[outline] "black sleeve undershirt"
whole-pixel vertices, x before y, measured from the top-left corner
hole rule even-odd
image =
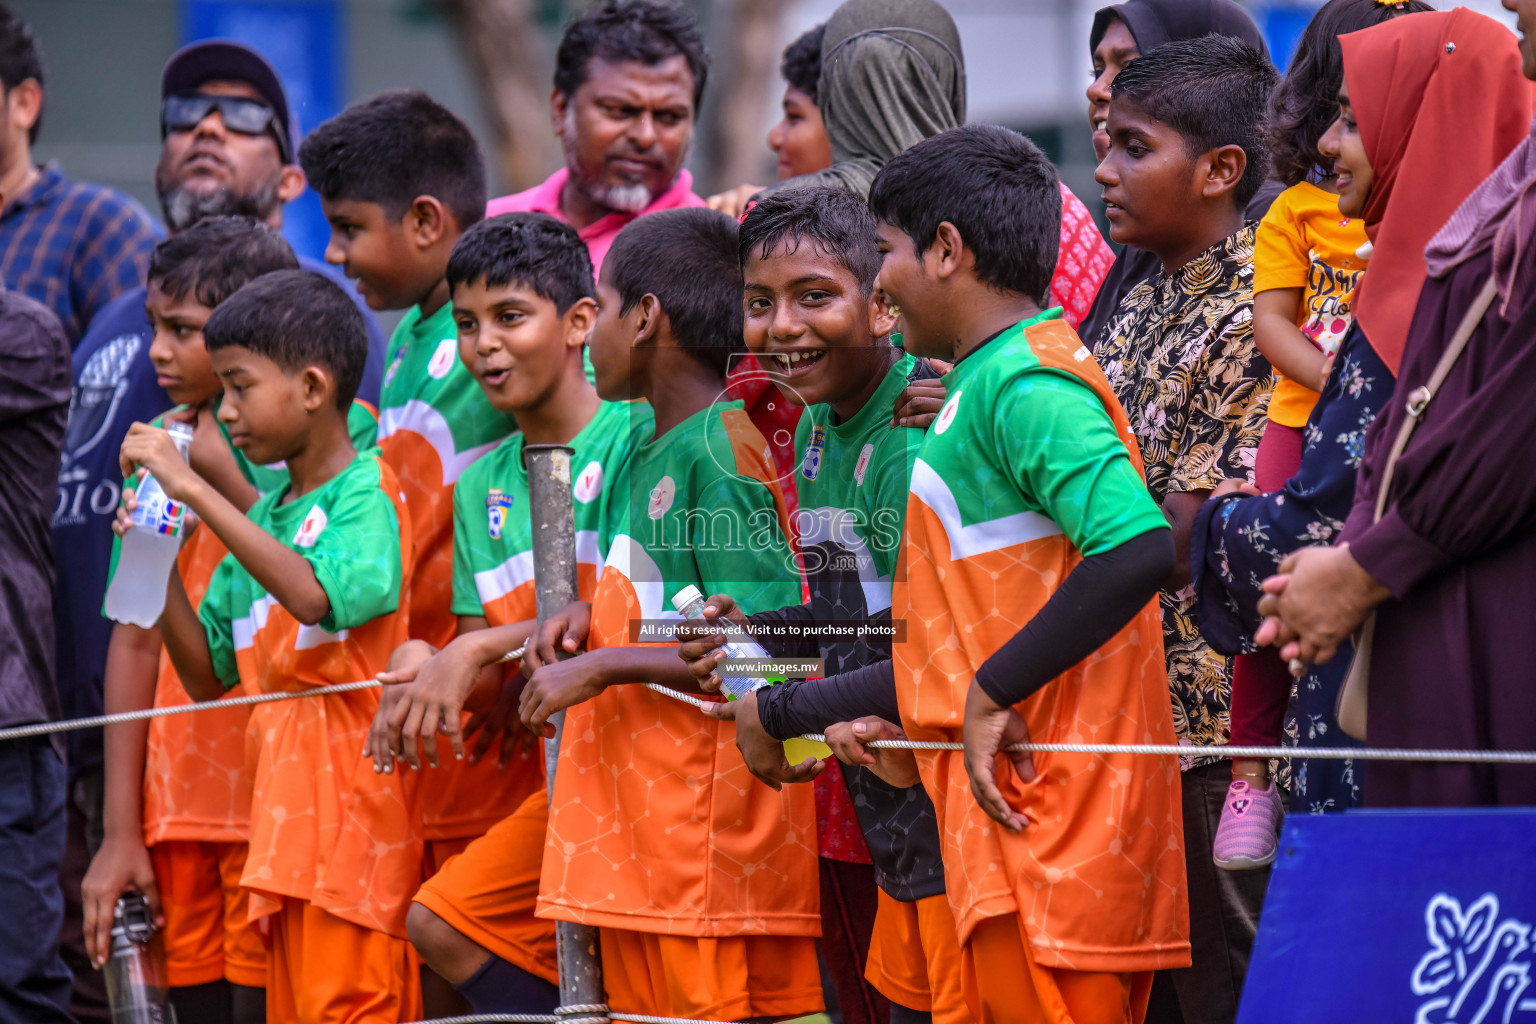
[[[1036,615],[1026,625],[982,664],[975,679],[983,691],[1001,706],[1011,706],[1023,700],[1091,654],[1122,629],[1157,592],[1173,569],[1175,557],[1171,529],[1155,529],[1080,562]]]
[[[975,681],[996,703],[1007,707],[1022,701],[1087,657],[1117,633],[1155,595],[1172,570],[1175,558],[1171,530],[1157,528],[1080,562],[1030,622],[982,664]],[[899,723],[892,662],[887,660],[819,680],[791,680],[758,691],[759,720],[769,735],[781,740],[807,733],[821,733],[832,724],[872,715]]]

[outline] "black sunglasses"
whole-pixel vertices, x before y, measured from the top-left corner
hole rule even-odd
[[[275,112],[272,107],[260,101],[242,97],[195,93],[165,97],[162,107],[162,132],[191,130],[217,108],[226,129],[245,135],[260,135],[274,128]],[[273,130],[285,161],[289,159],[288,148],[280,130]]]

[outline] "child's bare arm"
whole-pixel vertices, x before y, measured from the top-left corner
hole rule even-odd
[[[1326,355],[1295,325],[1302,298],[1302,288],[1268,289],[1254,294],[1254,342],[1263,356],[1284,376],[1314,390],[1322,377]]]
[[[308,561],[264,530],[181,460],[167,432],[138,422],[131,427],[122,447],[121,461],[125,478],[139,465],[151,472],[169,497],[187,504],[226,546],[243,568],[272,596],[299,621],[307,626],[320,623],[330,612],[330,600]]]
[[[105,840],[90,865],[82,884],[84,937],[90,962],[99,967],[107,958],[115,904],[124,891],[133,890],[144,894],[158,923],[164,924],[153,866],[143,840],[141,792],[149,723],[141,720],[111,724],[104,729],[105,792],[104,809]],[[104,711],[109,714],[151,708],[158,676],[161,645],[160,631],[117,623],[109,641],[104,680]]]
[[[402,758],[413,767],[420,767],[418,749],[424,750],[429,765],[438,765],[437,732],[445,733],[457,759],[464,756],[464,731],[460,726],[463,710],[493,709],[501,691],[503,672],[500,658],[523,644],[535,625],[532,620],[487,629],[484,618],[462,616],[459,625],[459,635],[443,649],[400,670],[383,673],[379,678],[389,684],[385,692],[395,694],[386,710],[382,705],[365,753],[373,755],[376,771],[391,772],[394,758]]]
[[[167,653],[186,692],[195,701],[214,700],[224,696],[225,690],[214,669],[206,631],[191,604],[179,574],[172,573],[169,580],[165,605],[159,623],[159,630]]]
[[[609,686],[627,683],[654,683],[684,692],[702,694],[698,681],[680,658],[674,646],[626,646],[605,648],[562,661],[542,664],[532,675],[522,693],[519,709],[521,720],[536,735],[553,735],[548,719],[554,713],[596,696]]]

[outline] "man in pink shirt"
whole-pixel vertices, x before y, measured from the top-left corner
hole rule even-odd
[[[681,166],[687,156],[708,71],[708,61],[695,19],[685,9],[652,0],[605,0],[582,14],[566,31],[559,46],[551,102],[552,127],[561,140],[566,165],[537,187],[489,202],[486,215],[525,211],[546,212],[572,225],[587,244],[596,270],[621,228],[636,217],[663,210],[704,205],[692,189],[692,176]]]

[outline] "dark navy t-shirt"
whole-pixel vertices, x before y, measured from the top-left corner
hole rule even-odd
[[[145,311],[145,289],[141,287],[118,297],[98,312],[74,353],[74,383],[52,523],[57,579],[54,596],[58,691],[64,719],[102,714],[104,668],[113,624],[101,612],[109,571],[112,543],[111,524],[121,497],[120,447],[131,423],[149,421],[175,404],[156,382],[157,375],[147,355],[152,334]],[[301,267],[335,278],[362,309],[369,329],[369,355],[358,397],[377,406],[385,351],[385,337],[353,286],[328,265],[300,257]],[[71,775],[99,767],[103,762],[100,729],[67,733]]]

